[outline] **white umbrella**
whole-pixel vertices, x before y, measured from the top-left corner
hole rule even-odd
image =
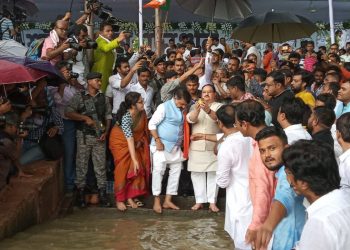
[[[10,56],[25,57],[27,50],[27,48],[21,44],[13,40],[0,40],[0,56]]]

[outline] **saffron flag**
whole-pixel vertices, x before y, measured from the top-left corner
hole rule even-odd
[[[166,0],[151,0],[150,2],[144,5],[144,8],[150,7],[151,8],[158,8],[162,6],[166,3]]]

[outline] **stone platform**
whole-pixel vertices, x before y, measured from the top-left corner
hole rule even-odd
[[[9,185],[5,189],[0,192],[0,240],[6,237],[9,237],[33,225],[38,224],[56,217],[60,208],[63,196],[63,172],[59,162],[39,161],[25,167],[25,173],[32,175],[29,177],[20,177],[12,178]]]

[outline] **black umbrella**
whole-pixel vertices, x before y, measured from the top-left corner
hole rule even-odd
[[[213,19],[231,20],[236,19],[242,19],[252,13],[250,2],[247,0],[177,0],[178,4],[185,9],[197,15],[209,17]]]
[[[271,11],[266,13],[258,15],[254,15],[247,18],[242,21],[233,31],[232,38],[251,43],[256,42],[283,42],[296,39],[310,37],[318,29],[316,25],[306,18],[302,16],[293,14],[286,12],[279,12]]]

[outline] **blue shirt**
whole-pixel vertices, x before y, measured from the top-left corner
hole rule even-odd
[[[303,201],[304,197],[296,195],[293,189],[291,188],[286,176],[285,168],[284,166],[279,169],[275,175],[277,179],[277,185],[274,200],[280,202],[285,208],[287,212],[286,216],[278,225],[274,231],[274,235],[272,249],[275,250],[281,250],[292,249],[295,245],[296,242],[300,240],[301,233],[305,223],[305,216],[306,218],[305,208],[303,205]]]
[[[342,113],[340,114],[344,114],[350,112],[350,102],[346,105],[342,104],[344,105],[343,108]]]
[[[9,19],[5,17],[0,20],[1,24],[0,29],[1,27],[1,32],[3,33],[2,38],[2,40],[10,40],[11,38],[11,30],[13,30],[14,29],[12,21]]]

